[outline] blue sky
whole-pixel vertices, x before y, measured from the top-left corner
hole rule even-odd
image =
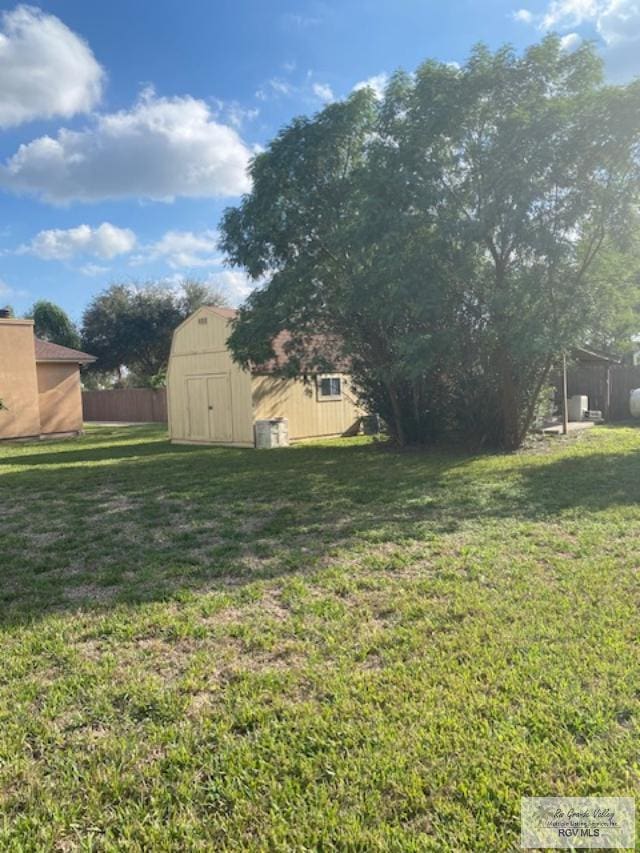
[[[211,282],[238,304],[250,287],[241,272],[225,269],[215,242],[221,211],[249,187],[244,169],[249,156],[293,116],[318,110],[330,99],[343,97],[364,80],[377,87],[398,66],[412,71],[426,57],[462,63],[472,45],[481,40],[494,47],[508,41],[519,50],[553,29],[561,34],[568,51],[585,38],[596,39],[611,80],[627,80],[640,72],[640,4],[635,0],[449,0],[334,0],[299,2],[284,0],[111,0],[107,4],[80,0],[55,0],[27,6],[0,2],[0,301],[23,313],[39,297],[58,302],[78,321],[90,297],[113,281],[164,280],[173,284],[187,275]]]

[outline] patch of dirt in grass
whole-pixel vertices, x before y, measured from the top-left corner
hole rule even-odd
[[[149,638],[138,640],[128,646],[123,647],[121,665],[125,665],[128,661],[130,666],[142,665],[168,683],[173,682],[182,676],[196,653],[209,645],[207,641],[189,638],[166,640],[158,638]],[[215,653],[212,649],[212,658],[215,662]]]
[[[217,670],[213,670],[207,675],[207,686],[193,693],[186,712],[189,717],[194,718],[200,716],[210,710],[224,693],[226,687],[249,673],[253,675],[265,675],[271,673],[294,673],[300,676],[301,683],[294,691],[301,697],[306,691],[302,674],[308,662],[306,656],[294,648],[285,647],[269,652],[250,650],[241,651],[238,644],[233,659]]]
[[[99,661],[102,657],[105,650],[104,643],[94,639],[87,639],[76,642],[74,645],[75,650],[82,656],[93,662]]]
[[[296,644],[289,646],[285,644],[278,649],[265,652],[257,652],[253,650],[242,652],[234,664],[234,670],[240,668],[245,671],[258,672],[269,670],[283,671],[288,670],[299,670],[306,664],[306,658],[297,648]]]
[[[112,729],[102,724],[90,723],[75,730],[76,739],[81,740],[90,748],[92,744],[99,743],[112,734]]]
[[[17,516],[23,519],[24,515],[27,511],[27,503],[22,501],[18,501],[14,499],[11,504],[5,504],[0,515],[0,521],[3,522],[8,519]]]
[[[183,639],[170,641],[157,637],[144,637],[128,643],[120,642],[115,646],[110,643],[92,639],[76,643],[77,652],[85,659],[99,666],[105,658],[116,659],[115,666],[109,666],[109,677],[113,685],[128,682],[134,672],[136,677],[153,676],[159,678],[166,686],[174,684],[184,674],[196,653],[206,646],[206,642],[189,639]]]
[[[86,722],[81,711],[74,709],[58,714],[55,718],[54,724],[58,732],[63,735],[68,739],[73,739],[84,734],[89,731],[94,727],[94,723]],[[104,728],[105,735],[109,730]]]
[[[88,601],[98,604],[103,604],[112,601],[116,596],[118,591],[118,587],[104,587],[88,584],[73,587],[66,589],[64,594],[67,602],[72,603],[85,603]]]
[[[211,615],[203,617],[200,621],[203,625],[208,626],[215,627],[237,623],[241,622],[247,612],[246,608],[228,607]]]
[[[291,610],[282,602],[280,589],[267,589],[257,601],[251,602],[241,607],[230,606],[211,615],[203,617],[200,622],[204,625],[214,627],[225,625],[239,624],[246,621],[247,617],[262,618],[267,617],[275,621],[284,621],[291,616]]]
[[[191,718],[196,718],[201,716],[212,707],[213,703],[212,698],[213,695],[211,691],[207,690],[195,692],[192,697],[186,710],[186,715]]]
[[[96,512],[89,516],[89,520],[96,520],[113,515],[118,515],[123,513],[130,512],[140,506],[140,500],[133,499],[128,495],[120,493],[106,492],[105,496],[105,490],[100,490],[94,497],[94,501],[93,508]],[[96,497],[100,502],[96,504],[95,499]]]
[[[266,615],[275,620],[283,621],[291,616],[291,610],[282,602],[281,595],[281,591],[277,589],[270,589],[265,591],[257,606],[261,614]]]
[[[243,514],[238,521],[238,531],[245,535],[254,535],[259,532],[281,512],[286,509],[291,509],[293,506],[291,502],[281,499],[269,502],[268,507],[263,504],[246,505]]]
[[[28,530],[23,532],[24,537],[28,540],[30,546],[39,551],[41,549],[52,545],[56,542],[65,537],[65,530],[59,528],[46,531],[38,531]]]
[[[217,546],[224,544],[224,540],[218,537],[213,537],[206,540],[206,544],[199,547],[191,548],[187,551],[187,556],[190,562],[192,561],[199,566],[203,568],[216,564],[216,557],[211,555],[211,550]]]
[[[372,651],[365,656],[362,660],[356,661],[355,666],[366,671],[375,671],[383,669],[384,665],[382,658],[377,651]]]

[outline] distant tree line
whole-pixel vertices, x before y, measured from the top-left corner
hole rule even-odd
[[[41,300],[35,303],[28,315],[34,322],[34,331],[37,337],[65,346],[85,351],[96,357],[96,362],[83,370],[83,381],[86,387],[152,387],[164,384],[173,331],[190,314],[203,305],[225,305],[224,297],[217,291],[197,280],[186,280],[176,287],[152,283],[135,284],[115,283],[93,298],[84,312],[80,326],[75,325],[61,307],[49,301]]]
[[[301,358],[314,334],[323,333],[343,343],[335,357],[347,358],[364,403],[384,417],[394,438],[401,444],[457,437],[478,446],[517,448],[531,427],[542,392],[559,357],[577,344],[611,345],[638,329],[640,81],[619,87],[604,84],[601,61],[590,43],[568,53],[554,35],[518,55],[508,46],[493,53],[480,45],[461,69],[429,60],[413,74],[395,73],[381,99],[368,88],[309,117],[296,118],[252,161],[252,190],[239,205],[226,211],[221,228],[227,259],[267,283],[253,291],[238,315],[230,341],[238,363],[263,362],[272,355],[271,341],[282,328],[291,332],[289,374],[300,374],[310,360]],[[316,367],[329,368],[325,354],[318,353]]]

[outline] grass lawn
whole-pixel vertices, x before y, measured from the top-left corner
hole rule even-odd
[[[597,428],[572,440],[553,439],[521,454],[474,457],[443,452],[395,453],[358,438],[266,452],[170,446],[157,428],[92,429],[79,441],[0,447],[0,850],[176,850],[506,851],[519,848],[521,795],[632,795],[640,782],[640,644],[640,428]]]

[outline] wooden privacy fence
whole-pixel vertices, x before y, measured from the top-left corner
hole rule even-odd
[[[601,410],[607,419],[613,421],[629,419],[629,396],[631,389],[640,388],[640,366],[590,364],[586,365],[570,365],[568,371],[568,395],[588,395],[590,408]],[[84,391],[82,395],[84,421],[139,422],[167,422],[166,389],[139,388],[92,391]],[[560,377],[553,377],[553,384],[560,388]]]
[[[630,390],[640,387],[640,366],[630,366],[614,364],[610,365],[592,364],[594,365],[577,365],[569,366],[567,375],[568,385],[568,395],[588,395],[590,408],[602,411],[606,419],[612,421],[626,420],[630,418],[629,401]]]
[[[165,389],[136,388],[132,389],[123,389],[88,391],[82,392],[83,416],[85,421],[142,422],[167,422],[167,402]]]

